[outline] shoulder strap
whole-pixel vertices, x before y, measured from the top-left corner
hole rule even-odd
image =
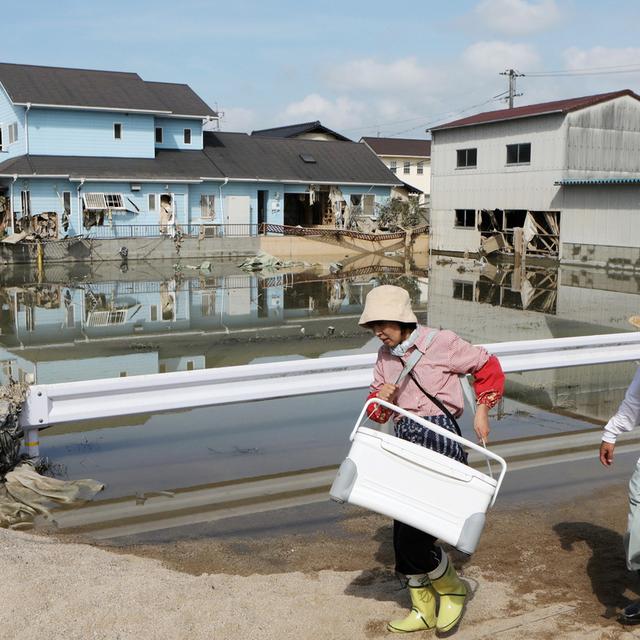
[[[407,360],[401,373],[394,384],[400,385],[407,375],[409,375],[414,367],[421,358],[423,354],[420,350],[416,348]],[[429,346],[436,334],[438,330],[432,330],[427,336],[425,344],[425,348]]]
[[[422,386],[418,381],[414,375],[410,372],[409,374],[411,378],[416,385],[427,397],[430,401],[434,404],[450,419],[452,423],[455,428],[457,435],[462,436],[460,428],[455,418],[444,404],[436,397],[428,393]]]

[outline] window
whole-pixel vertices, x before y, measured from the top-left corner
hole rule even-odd
[[[192,133],[190,128],[185,128],[184,131],[184,144],[190,145],[191,143],[191,133]]]
[[[424,173],[424,161],[418,161],[416,165],[417,174],[419,175],[423,175]]]
[[[88,193],[83,194],[84,208],[88,210],[105,210],[109,209],[116,210],[125,210],[123,194]]]
[[[474,285],[472,282],[457,281],[453,281],[453,298],[463,300],[469,301],[473,301]]]
[[[156,194],[148,194],[148,212],[155,212],[157,209],[157,198]]]
[[[194,369],[194,361],[190,360],[188,360],[186,364],[186,370],[189,371],[193,371]]]
[[[397,171],[397,162],[395,161],[390,161],[389,167],[390,171],[394,173],[394,175]]]
[[[154,322],[158,320],[158,306],[156,305],[151,305],[150,308],[150,321]]]
[[[9,144],[12,144],[18,141],[18,127],[17,122],[13,122],[15,123],[10,124],[8,128],[8,140]]]
[[[403,174],[410,174],[410,171],[411,163],[407,161],[406,160],[403,164]]]
[[[21,193],[21,205],[22,213],[23,217],[31,215],[30,191],[24,189]]]
[[[4,150],[3,149],[3,131],[1,125],[0,127],[0,151]]]
[[[375,196],[372,194],[365,194],[361,195],[353,194],[350,197],[351,213],[356,216],[360,215],[373,217],[375,214]]]
[[[69,217],[71,213],[71,192],[65,191],[62,193],[63,211],[64,215]]]
[[[160,144],[164,143],[163,142],[163,128],[161,127],[156,127],[155,130],[155,143]]]
[[[215,219],[215,195],[201,194],[200,201],[201,214],[201,218],[206,219]]]
[[[470,228],[475,228],[476,222],[476,211],[472,209],[455,209],[455,227]]]
[[[122,139],[122,124],[120,123],[114,123],[113,127],[113,131],[114,139],[118,140]]]
[[[506,145],[507,155],[506,164],[523,164],[530,163],[531,155],[531,143],[523,143],[519,144]]]
[[[477,148],[471,148],[469,149],[457,149],[457,168],[466,167],[477,167]]]

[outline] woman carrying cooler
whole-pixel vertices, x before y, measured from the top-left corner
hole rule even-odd
[[[408,292],[399,287],[384,284],[369,292],[359,324],[371,330],[383,343],[378,353],[370,396],[385,400],[455,433],[456,426],[443,408],[456,418],[463,413],[463,395],[458,375],[472,373],[477,401],[474,429],[479,439],[486,441],[490,431],[488,412],[501,398],[504,387],[504,375],[498,360],[484,349],[470,344],[451,331],[433,329],[419,325],[412,310]],[[434,536],[395,520],[393,536],[396,571],[407,576],[412,604],[411,610],[406,618],[389,622],[388,631],[407,632],[436,628],[442,634],[451,631],[461,619],[467,590],[444,551],[436,545]],[[395,416],[394,429],[396,436],[466,463],[466,454],[459,444],[436,433],[405,417]],[[389,417],[389,411],[381,406],[371,405],[368,417],[384,423]],[[396,385],[408,361],[415,362],[410,372]]]

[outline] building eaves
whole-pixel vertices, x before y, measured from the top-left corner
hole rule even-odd
[[[512,108],[480,113],[433,127],[430,131],[435,132],[442,130],[472,126],[490,124],[517,119],[555,114],[564,114],[624,96],[630,96],[640,101],[640,96],[628,89],[570,99],[541,103]]]
[[[571,186],[616,185],[636,185],[640,184],[640,176],[634,177],[622,176],[620,177],[594,178],[571,178],[561,179],[554,182],[554,185],[559,186]]]
[[[254,130],[250,135],[255,136],[279,138],[290,138],[308,133],[321,133],[333,136],[338,140],[347,141],[351,141],[350,139],[322,125],[319,120],[314,121],[260,130]]]
[[[91,180],[151,180],[199,180],[206,178],[213,180],[221,180],[225,178],[216,168],[202,151],[158,150],[155,158],[120,158],[26,155],[8,160],[0,164],[0,175],[6,177],[15,176],[37,178],[51,176],[65,176],[72,180],[80,179]]]
[[[431,155],[431,141],[423,139],[393,138],[371,137],[362,137],[361,140],[369,146],[376,154],[381,156],[416,157],[429,158]]]

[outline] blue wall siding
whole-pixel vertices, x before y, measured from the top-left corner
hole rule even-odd
[[[161,144],[155,143],[156,148],[163,149],[201,150],[203,146],[202,121],[198,119],[192,119],[167,118],[155,117],[155,127],[161,127],[163,130],[163,141]],[[184,143],[184,129],[191,128],[191,144],[188,145]],[[155,139],[155,129],[154,131],[154,141]]]
[[[29,131],[29,153],[36,155],[126,157],[136,157],[153,158],[155,154],[154,141],[154,117],[149,115],[71,110],[31,108],[28,115]],[[118,140],[114,138],[114,123],[122,123],[122,138]]]
[[[14,106],[2,86],[0,84],[0,126],[2,130],[3,151],[0,155],[0,163],[8,159],[25,153],[26,145],[24,126],[24,117],[25,107]],[[18,141],[9,146],[9,125],[15,122],[18,122]]]

